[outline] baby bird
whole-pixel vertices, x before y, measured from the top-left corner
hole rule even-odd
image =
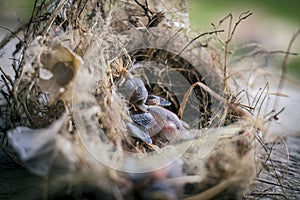
[[[191,139],[193,138],[189,132],[184,126],[183,122],[178,118],[176,114],[162,107],[161,106],[160,102],[165,102],[161,105],[164,105],[166,100],[163,99],[163,98],[152,95],[151,100],[147,100],[148,105],[143,106],[147,111],[147,113],[135,113],[131,115],[132,120],[137,124],[142,127],[144,127],[146,132],[148,133],[150,137],[156,138],[160,140],[175,141]],[[152,100],[156,98],[155,102]]]
[[[127,124],[126,122],[126,125],[128,132],[132,137],[137,138],[142,141],[146,143],[152,144],[152,140],[150,136],[143,130],[143,126],[142,128],[132,123],[128,122]]]
[[[133,76],[129,71],[124,68],[123,68],[121,72],[122,72],[123,80],[119,85],[119,91],[129,102],[131,104],[136,108],[136,110],[143,112],[148,112],[145,108],[145,103],[147,99],[148,95],[148,92],[142,80]]]
[[[142,126],[136,123],[134,124],[129,122],[127,123],[127,127],[128,133],[134,137],[139,139],[147,143],[152,143],[152,140],[148,133],[147,134],[146,130],[152,127],[155,123],[154,119],[151,114],[147,113],[144,113],[133,115],[133,118],[137,118],[141,117],[141,120],[145,121],[140,123],[144,125]],[[170,102],[165,100],[165,99],[155,95],[149,95],[146,102],[147,105],[154,105],[167,106],[171,104]],[[136,121],[138,120],[140,119],[136,119]],[[147,122],[144,120],[148,120]]]
[[[119,90],[122,95],[135,107],[136,111],[132,111],[131,116],[132,120],[139,126],[145,130],[145,131],[151,138],[154,137],[160,140],[174,141],[190,139],[192,138],[188,130],[184,128],[182,121],[178,118],[176,114],[162,107],[172,104],[163,98],[153,95],[148,96],[148,92],[142,80],[133,76],[129,71],[123,68],[121,72],[122,72],[123,79],[119,85]],[[137,135],[135,136],[145,141],[151,141],[142,133],[142,137]]]

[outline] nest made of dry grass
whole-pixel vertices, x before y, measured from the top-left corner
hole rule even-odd
[[[122,68],[132,69],[134,62],[154,61],[162,65],[168,64],[175,72],[184,69],[184,74],[189,84],[190,88],[183,88],[182,102],[173,101],[172,111],[179,114],[184,120],[191,121],[184,113],[185,109],[197,109],[201,114],[197,121],[192,121],[192,126],[196,128],[209,129],[237,123],[241,131],[240,136],[219,142],[217,147],[205,162],[206,166],[200,167],[197,158],[192,151],[187,153],[185,171],[191,175],[203,173],[202,169],[206,168],[209,172],[203,182],[188,184],[185,189],[186,193],[183,197],[194,195],[191,199],[196,198],[225,197],[223,194],[240,196],[245,190],[250,180],[254,175],[253,169],[254,159],[251,155],[252,151],[253,138],[259,129],[263,128],[263,123],[258,123],[250,115],[254,113],[252,107],[239,104],[238,95],[232,95],[228,75],[229,68],[228,64],[229,44],[239,23],[252,14],[248,12],[242,13],[233,29],[223,44],[218,33],[224,31],[219,29],[221,23],[210,32],[206,32],[192,39],[184,28],[188,26],[187,18],[181,17],[185,15],[186,1],[167,2],[153,1],[144,4],[134,0],[122,1],[73,1],[36,1],[31,20],[13,34],[25,33],[17,46],[13,56],[20,62],[15,62],[13,66],[15,74],[13,78],[3,73],[4,86],[1,91],[6,103],[0,106],[3,120],[1,132],[5,132],[18,126],[24,126],[36,129],[48,127],[54,121],[58,119],[66,112],[70,114],[67,125],[60,134],[66,137],[76,145],[79,140],[76,131],[84,132],[83,140],[91,141],[91,145],[97,146],[97,142],[101,141],[103,145],[97,151],[115,152],[113,155],[116,162],[124,155],[123,148],[132,152],[144,152],[155,151],[157,147],[150,146],[134,140],[126,134],[126,122],[130,121],[127,102],[116,92],[116,85]],[[66,88],[70,93],[56,96],[53,104],[49,105],[49,99],[40,86],[40,70],[42,65],[39,60],[44,51],[52,51],[57,44],[66,47],[84,60],[80,69],[76,69],[74,79]],[[122,188],[128,180],[118,173],[102,168],[96,178],[101,178],[113,185],[113,189],[103,186],[102,190],[108,196],[114,193],[114,188]],[[82,158],[75,166],[81,171],[90,170],[100,171],[94,161]],[[151,64],[142,68],[135,70],[135,75],[141,77],[147,84],[147,70],[151,68]],[[189,98],[194,91],[197,108],[190,106]],[[94,105],[100,106],[96,116],[87,114]],[[12,37],[6,37],[1,44],[1,48],[7,44]],[[86,82],[82,81],[87,74],[93,74],[92,79]],[[249,170],[248,179],[241,179],[244,170]],[[157,91],[160,96],[171,96],[170,91],[165,92]],[[76,126],[76,120],[83,122],[84,126]],[[225,60],[223,59],[224,51],[219,47],[223,45],[225,52]],[[171,83],[169,87],[173,86],[180,87],[176,83]],[[230,171],[223,164],[229,164]],[[193,70],[201,74],[195,76]],[[83,157],[84,153],[74,153]],[[72,180],[80,182],[85,179],[79,179]],[[249,163],[249,159],[249,154],[253,161]],[[75,119],[74,110],[78,111]],[[245,184],[236,183],[243,180]],[[182,182],[190,182],[183,178]],[[107,138],[100,137],[105,134]],[[223,151],[232,153],[219,153]],[[191,61],[187,64],[184,60]],[[95,134],[92,130],[98,130]],[[162,73],[158,70],[157,75]],[[111,146],[111,141],[115,146]]]

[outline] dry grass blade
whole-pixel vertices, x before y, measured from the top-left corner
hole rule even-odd
[[[188,48],[192,43],[201,37],[205,36],[206,35],[216,34],[219,33],[224,32],[224,30],[216,30],[214,31],[206,32],[201,34],[194,38],[186,45],[184,47],[178,54],[178,56],[182,54],[182,52]]]
[[[289,57],[291,54],[290,52],[293,44],[296,39],[299,36],[300,32],[300,28],[292,37],[288,45],[288,47],[286,51],[285,55],[282,62],[281,71],[282,69],[281,74],[280,81],[278,85],[277,93],[281,93],[285,82],[286,80],[286,76],[288,68],[288,63]],[[274,105],[274,109],[277,105],[277,101],[275,101]]]

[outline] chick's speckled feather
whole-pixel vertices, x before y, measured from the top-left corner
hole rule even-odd
[[[147,129],[151,128],[152,127],[156,124],[156,122],[152,115],[149,113],[136,113],[138,114],[133,114],[131,115],[131,119],[137,124]]]

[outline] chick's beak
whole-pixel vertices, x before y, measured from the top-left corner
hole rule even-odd
[[[146,105],[155,105],[164,107],[165,106],[170,106],[171,104],[172,103],[163,98],[152,94],[150,96],[149,94],[146,102]]]

